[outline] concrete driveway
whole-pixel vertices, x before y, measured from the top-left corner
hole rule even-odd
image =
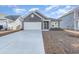
[[[24,30],[22,31],[21,31],[14,33],[1,37],[0,38],[0,53],[13,53],[11,54],[15,53],[19,54],[20,53],[25,54],[23,53],[28,54],[40,54],[44,53],[43,39],[42,36],[42,31],[32,31],[28,30]]]

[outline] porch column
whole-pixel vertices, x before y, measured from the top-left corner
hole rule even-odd
[[[58,21],[58,28],[60,28],[60,21]]]

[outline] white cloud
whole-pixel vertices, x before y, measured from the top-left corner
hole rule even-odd
[[[69,9],[71,8],[71,6],[67,6],[64,8]]]
[[[39,10],[39,8],[32,8],[28,11],[34,11]]]
[[[13,8],[13,11],[18,14],[20,14],[26,12],[26,9],[18,8]]]
[[[45,8],[45,11],[48,11],[54,8],[58,7],[58,5],[50,5],[52,6],[47,6],[49,7]]]

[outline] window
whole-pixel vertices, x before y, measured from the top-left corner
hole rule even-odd
[[[51,26],[54,27],[54,25]]]
[[[55,26],[57,24],[55,21]]]

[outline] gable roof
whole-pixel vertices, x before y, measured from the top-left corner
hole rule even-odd
[[[34,11],[34,13],[35,13],[42,17],[43,18],[47,19],[48,17],[44,15],[38,11]]]
[[[61,19],[60,19],[48,18],[49,19],[52,21],[61,21]]]
[[[9,16],[5,16],[5,18],[15,21],[16,19],[20,17],[20,15],[7,15]]]
[[[60,21],[60,19],[56,19],[48,17],[37,11],[34,12],[38,14],[46,20],[56,21]]]
[[[2,19],[0,19],[2,21],[7,20],[4,18]]]
[[[35,14],[32,13],[30,14],[26,17],[24,17],[24,22],[41,22],[42,21],[40,17],[39,17]],[[33,14],[33,18],[32,16]]]
[[[75,7],[67,12],[60,16],[59,18],[61,18],[68,15],[72,13],[74,13],[74,11],[79,10],[79,6]]]
[[[26,15],[24,15],[25,17],[24,18],[29,16],[29,15],[33,13],[34,14],[41,18],[45,18],[43,19],[48,20],[56,21],[54,20],[59,21],[59,19],[56,19],[48,17],[44,15],[40,12],[36,10],[37,11],[33,11]]]
[[[59,17],[60,18],[64,17],[74,12],[73,8],[72,10],[70,10]]]
[[[41,18],[47,18],[47,17],[38,11],[36,10],[37,11],[32,11],[27,14],[24,15],[23,18],[28,16],[33,13],[34,14]]]

